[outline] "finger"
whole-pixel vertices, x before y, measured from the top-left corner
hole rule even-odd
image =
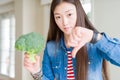
[[[72,52],[72,57],[75,58],[77,53],[79,49],[78,47],[75,47]]]
[[[37,62],[32,62],[30,59],[30,57],[24,57],[24,62],[31,64],[35,64]]]
[[[28,54],[26,51],[25,54]]]
[[[36,60],[40,60],[40,56],[37,55],[35,56]]]
[[[81,42],[77,45],[79,46],[74,47],[74,49],[72,51],[72,57],[74,57],[75,59],[77,52],[78,52],[80,48],[84,46],[84,43]]]
[[[31,63],[32,65],[33,61],[32,63],[29,58],[24,58],[24,62]]]
[[[40,65],[40,56],[35,56],[36,60],[36,64],[39,65]]]
[[[29,58],[29,54],[27,53],[25,53],[24,56],[25,57]]]
[[[32,67],[30,68],[34,67],[34,64],[32,64],[25,62],[24,65],[26,67]]]

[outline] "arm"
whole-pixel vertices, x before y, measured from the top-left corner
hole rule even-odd
[[[117,38],[112,38],[108,37],[105,33],[102,34],[98,33],[98,34],[96,33],[95,35],[94,31],[91,30],[86,28],[81,27],[77,27],[73,30],[72,34],[73,35],[69,37],[69,40],[67,44],[70,46],[74,47],[73,51],[72,52],[72,56],[75,57],[78,50],[82,47],[87,43],[91,43],[95,45],[94,46],[98,48],[98,50],[102,53],[99,53],[103,56],[102,57],[106,59],[112,63],[116,65],[120,66],[120,40],[116,39]]]
[[[43,66],[42,64],[43,68],[42,70],[40,67],[40,56],[35,56],[36,62],[34,63],[30,61],[29,56],[27,53],[25,54],[24,59],[24,66],[31,74],[34,79],[35,80],[42,80],[40,79],[45,80],[53,80],[52,69],[51,70],[51,65],[47,51],[47,49],[45,49],[44,53],[43,62]]]
[[[42,80],[54,80],[54,75],[52,69],[52,65],[51,67],[52,64],[50,58],[50,56],[48,54],[47,46],[44,51],[43,59],[42,64],[42,71],[43,75]],[[46,79],[47,78],[49,79]]]
[[[115,38],[111,38],[104,33],[103,33],[101,37],[100,36],[98,40],[95,44],[96,47],[98,47],[96,48],[102,52],[100,53],[102,57],[106,59],[111,62],[111,63],[116,65],[119,66],[120,66],[120,40],[119,40]]]
[[[38,70],[40,71],[34,74],[32,74],[32,75],[34,79],[35,80],[54,80],[54,77],[52,71],[51,65],[50,58],[47,51],[47,47],[44,51],[43,59],[42,64],[42,69]]]
[[[31,62],[29,56],[29,54],[25,53],[24,58],[24,66],[31,74],[35,80],[41,80],[39,79],[43,76],[42,75],[40,67],[40,56],[37,56],[36,54],[35,59],[36,61],[35,62]]]

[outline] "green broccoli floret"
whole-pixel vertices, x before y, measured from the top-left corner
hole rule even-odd
[[[23,51],[27,52],[30,56],[30,60],[33,62],[35,62],[35,57],[34,59],[35,55],[36,55],[41,52],[44,47],[45,41],[42,35],[39,34],[35,32],[32,32],[21,36],[16,40],[15,45],[16,50]]]

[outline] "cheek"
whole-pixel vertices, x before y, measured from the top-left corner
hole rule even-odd
[[[75,26],[77,21],[77,14],[74,14],[71,20],[72,20],[73,25]]]
[[[71,26],[75,27],[76,25],[76,19],[74,18],[72,18],[70,22]]]
[[[57,26],[60,28],[59,25],[60,27],[60,23],[56,21]]]
[[[61,22],[55,19],[55,22],[57,25],[58,26],[62,25],[59,23]]]
[[[60,23],[56,21],[56,23],[59,29],[62,30],[62,26],[61,23]]]

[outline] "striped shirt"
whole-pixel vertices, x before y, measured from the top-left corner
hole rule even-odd
[[[74,72],[73,67],[72,58],[71,51],[67,51],[68,59],[67,72],[67,80],[75,80]]]

